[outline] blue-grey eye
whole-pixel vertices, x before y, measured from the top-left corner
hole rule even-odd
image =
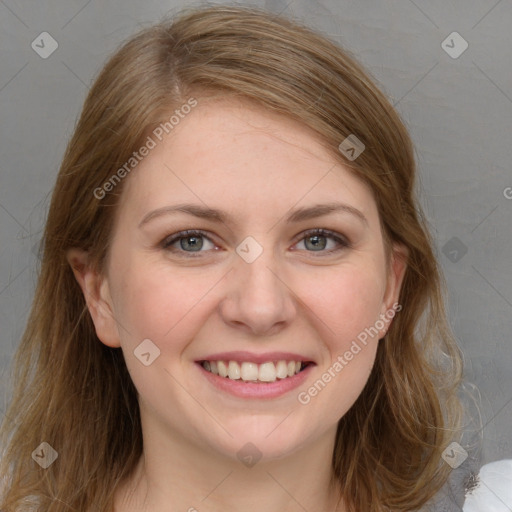
[[[194,251],[200,251],[203,246],[203,240],[201,236],[189,236],[179,239],[180,243],[180,247],[184,250],[190,249]]]
[[[346,240],[333,232],[323,229],[314,229],[304,233],[303,238],[298,242],[304,244],[305,249],[307,252],[330,253],[350,247],[350,243]],[[328,247],[330,240],[331,245]]]
[[[183,231],[166,238],[162,243],[162,247],[171,251],[176,252],[195,253],[204,252],[204,249],[214,248],[215,244],[203,233],[199,231],[194,231]],[[205,247],[205,239],[207,243],[211,244],[211,247]]]
[[[323,235],[312,235],[305,238],[305,245],[308,249],[312,249],[313,251],[322,250],[326,248],[327,244],[327,237]],[[309,241],[312,243],[308,244],[308,242]]]

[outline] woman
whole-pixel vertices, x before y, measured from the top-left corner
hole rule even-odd
[[[107,63],[91,89],[58,176],[47,221],[41,272],[30,319],[16,358],[15,392],[3,425],[2,510],[88,511],[207,510],[412,511],[426,505],[446,480],[451,468],[442,458],[443,450],[457,439],[460,406],[456,395],[462,361],[445,316],[440,272],[432,250],[432,241],[415,194],[415,165],[411,141],[396,112],[359,65],[336,45],[298,23],[254,9],[217,6],[183,12],[179,18],[147,28],[130,40]]]

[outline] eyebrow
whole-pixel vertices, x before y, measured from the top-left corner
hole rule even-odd
[[[139,228],[156,218],[159,217],[180,212],[192,215],[199,218],[227,224],[232,220],[226,212],[195,204],[184,203],[175,205],[162,207],[150,212],[144,216],[139,225]],[[362,212],[354,207],[343,203],[335,202],[318,204],[307,207],[303,207],[292,211],[286,218],[286,222],[291,223],[296,223],[333,213],[344,213],[349,214],[357,218],[368,226],[368,221]]]

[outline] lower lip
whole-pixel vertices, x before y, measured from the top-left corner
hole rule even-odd
[[[232,395],[243,398],[262,398],[269,399],[279,397],[295,389],[304,383],[312,369],[315,365],[311,363],[303,370],[291,377],[269,383],[264,383],[246,382],[242,380],[233,380],[227,377],[221,377],[210,372],[204,369],[201,363],[196,363],[202,373],[209,381],[212,384],[219,389]]]

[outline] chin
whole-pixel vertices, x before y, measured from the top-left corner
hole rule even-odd
[[[284,415],[282,418],[268,417],[262,419],[248,418],[238,418],[235,425],[224,424],[225,428],[233,437],[223,436],[222,446],[218,447],[227,456],[236,458],[242,462],[245,457],[256,458],[262,462],[279,459],[291,455],[306,443],[305,426],[292,422],[287,423]]]

